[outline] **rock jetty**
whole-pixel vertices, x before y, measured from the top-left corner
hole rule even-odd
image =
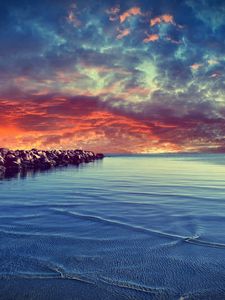
[[[95,153],[91,151],[77,150],[40,150],[36,149],[28,150],[11,150],[4,148],[0,148],[0,174],[4,174],[6,172],[16,173],[21,171],[32,170],[42,170],[60,166],[74,165],[78,165],[81,163],[88,163],[100,159],[104,159],[104,154],[100,153],[95,154]]]

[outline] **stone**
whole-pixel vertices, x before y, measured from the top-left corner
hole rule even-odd
[[[95,154],[94,152],[90,151],[86,151],[78,149],[72,150],[47,150],[47,151],[35,149],[29,150],[17,150],[13,151],[6,148],[0,148],[0,174],[4,174],[6,172],[14,173],[22,171],[26,171],[28,169],[48,169],[53,167],[62,166],[66,166],[70,164],[74,165],[78,165],[81,163],[88,163],[93,161],[96,159],[100,159],[104,158],[104,154],[100,153]]]
[[[0,166],[0,175],[4,173],[6,169],[4,166]]]
[[[4,158],[0,155],[0,166],[4,166],[5,162]]]
[[[1,153],[4,158],[6,155],[10,150],[6,148],[0,148],[0,153]]]
[[[104,158],[104,154],[100,153],[97,153],[96,155],[96,159],[103,159]]]

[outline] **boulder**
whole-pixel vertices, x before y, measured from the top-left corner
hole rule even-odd
[[[6,155],[10,150],[6,148],[0,148],[0,153],[1,153],[4,158]]]
[[[17,150],[13,151],[6,148],[0,148],[0,173],[2,174],[6,172],[15,173],[21,171],[29,169],[48,169],[52,167],[61,166],[66,166],[70,164],[77,165],[81,163],[88,163],[96,159],[100,159],[104,158],[104,154],[98,152],[95,156],[95,153],[91,151],[86,151],[78,149],[74,150],[49,150],[47,151],[35,149],[29,150]]]
[[[102,153],[97,153],[96,155],[96,159],[103,159],[104,158],[104,154]]]
[[[4,158],[2,158],[4,157],[0,155],[0,166],[4,166],[5,162]]]
[[[0,175],[5,173],[6,168],[4,166],[0,166]]]
[[[20,169],[21,167],[21,159],[15,155],[13,154],[7,154],[7,156],[5,158],[5,162],[4,166],[8,169],[12,169],[16,171]]]

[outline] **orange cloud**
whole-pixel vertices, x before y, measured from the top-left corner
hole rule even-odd
[[[131,8],[123,13],[123,14],[119,16],[120,22],[121,23],[125,22],[127,18],[131,17],[132,16],[138,15],[142,15],[141,11],[139,7],[134,7],[132,8]]]
[[[13,149],[22,148],[29,149],[34,147],[47,149],[56,148],[79,148],[90,149],[95,151],[112,152],[139,152],[146,147],[146,141],[155,141],[159,139],[151,133],[150,128],[146,125],[129,117],[114,114],[114,113],[101,110],[96,107],[96,103],[93,103],[95,111],[87,110],[83,118],[74,111],[71,116],[67,115],[69,106],[73,106],[73,104],[59,101],[59,107],[54,107],[45,112],[44,107],[40,108],[31,102],[24,114],[21,109],[20,114],[11,116],[10,121],[17,125],[11,126],[0,125],[0,144]],[[83,100],[78,104],[80,112]],[[21,105],[18,101],[17,108]],[[36,114],[32,113],[36,108]],[[50,103],[46,102],[47,107]],[[61,125],[55,126],[56,123]],[[64,105],[64,109],[60,110]]]
[[[148,35],[143,41],[144,43],[153,42],[157,41],[159,39],[159,35],[157,34],[150,34],[152,35]]]
[[[166,15],[162,15],[161,18],[163,22],[168,23],[172,23],[173,24],[174,23],[174,19],[172,15],[170,15],[164,14]]]
[[[12,99],[0,98],[0,145],[14,149],[19,148],[29,149],[34,147],[39,148],[79,148],[90,149],[96,152],[143,152],[180,151],[190,149],[190,141],[194,135],[196,143],[193,147],[198,147],[198,141],[203,139],[208,143],[207,139],[211,140],[211,133],[206,132],[202,133],[202,126],[206,125],[210,127],[215,120],[200,114],[192,116],[182,114],[182,109],[180,117],[173,114],[175,110],[165,109],[165,103],[145,101],[136,106],[135,102],[131,103],[114,99],[108,99],[103,102],[101,98],[87,95],[67,96],[48,94],[44,96],[34,96],[18,99]],[[129,99],[129,94],[136,94],[145,97],[150,92],[143,87],[138,86],[127,89],[127,94],[121,95],[121,99]],[[212,78],[217,79],[215,74],[219,72],[214,72]],[[218,118],[214,122],[221,122]],[[216,142],[219,146],[220,141]]]
[[[176,24],[174,20],[174,17],[173,16],[168,14],[165,14],[154,18],[150,20],[150,26],[152,27],[163,22],[165,23],[169,23],[174,25]]]
[[[155,17],[155,18],[150,20],[150,26],[155,26],[156,24],[160,24],[161,22],[161,18],[159,17]]]
[[[177,147],[176,144],[168,144],[168,141],[163,141],[152,129],[153,124],[146,124],[143,120],[135,118],[134,116],[124,115],[101,105],[98,98],[82,96],[71,98],[56,97],[52,98],[47,96],[40,101],[34,100],[18,100],[12,101],[0,100],[0,145],[14,149],[20,148],[29,149],[34,147],[47,149],[58,148],[77,148],[90,149],[96,152],[100,151],[105,152],[142,152],[151,151],[156,152],[165,150],[172,151]],[[159,128],[164,125],[159,122],[156,126]]]
[[[123,30],[118,30],[119,32],[118,36],[117,34],[117,39],[121,39],[126,36],[130,34],[131,30],[130,32],[130,29],[127,28]]]

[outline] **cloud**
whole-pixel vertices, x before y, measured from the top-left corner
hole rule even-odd
[[[21,105],[20,101],[16,101],[12,104],[2,101],[2,109],[0,115],[7,115],[6,119],[8,119],[11,127],[8,128],[4,122],[5,129],[9,128],[8,134],[1,136],[0,141],[9,147],[18,147],[29,148],[33,145],[40,147],[53,147],[74,148],[79,147],[90,148],[99,152],[102,148],[106,152],[112,151],[116,152],[125,151],[131,152],[140,151],[143,147],[147,138],[152,137],[150,128],[139,121],[125,115],[115,114],[111,108],[106,106],[97,98],[82,96],[71,98],[55,97],[47,96],[42,99],[42,104],[37,104],[35,100],[31,100],[27,101]],[[13,123],[15,130],[11,130]]]
[[[157,34],[151,34],[147,36],[143,41],[144,43],[153,42],[157,41],[159,39],[159,35]]]
[[[170,36],[166,36],[168,37],[165,37],[165,40],[172,43],[172,44],[176,44],[177,45],[182,44],[182,41],[176,40],[170,37]]]
[[[132,103],[113,98],[106,101],[98,97],[92,97],[83,95],[74,97],[59,95],[53,95],[37,96],[25,101],[17,100],[1,100],[0,121],[0,133],[2,128],[8,129],[7,135],[2,135],[0,140],[4,145],[12,147],[14,145],[28,148],[33,146],[54,148],[59,146],[64,148],[79,147],[89,148],[96,151],[113,152],[179,151],[190,149],[198,149],[198,145],[202,147],[208,143],[220,144],[223,139],[223,130],[225,122],[225,112],[208,100],[204,100],[204,94],[195,90],[190,91],[187,87],[185,92],[174,94],[172,90],[151,92],[142,90],[148,97],[148,101]],[[131,89],[131,93],[139,92],[140,87],[135,89]],[[191,100],[189,94],[192,94]]]
[[[129,9],[119,16],[120,22],[121,23],[125,22],[127,19],[131,17],[131,16],[142,15],[141,10],[139,7],[133,7]]]
[[[193,64],[190,66],[192,70],[196,71],[197,70],[201,68],[202,66],[203,68],[203,64],[199,63],[194,63],[196,64]]]
[[[121,39],[126,36],[130,34],[131,33],[130,29],[126,28],[127,29],[119,30],[118,29],[119,33],[117,36],[117,39]]]
[[[202,22],[213,31],[215,32],[215,31],[220,29],[220,27],[224,26],[225,5],[224,1],[220,1],[201,0],[197,1],[191,0],[186,0],[186,4],[192,8],[195,14],[196,18]]]
[[[151,19],[150,22],[150,26],[152,27],[159,24],[164,23],[172,24],[174,25],[176,24],[174,20],[174,17],[173,16],[168,14],[164,14],[164,15],[159,16]]]
[[[77,4],[75,3],[73,4],[72,4],[68,12],[68,14],[67,19],[66,17],[68,23],[71,24],[76,27],[80,27],[81,26],[81,22],[78,18],[76,14],[77,14],[78,9],[77,8]]]
[[[211,74],[210,78],[217,78],[221,77],[221,73],[220,72],[216,72],[212,74]]]
[[[218,60],[214,59],[210,59],[209,58],[208,63],[210,66],[212,65],[215,65],[219,63]]]
[[[114,6],[116,7],[112,7],[106,10],[106,12],[109,16],[109,20],[112,21],[116,21],[119,17],[120,7],[118,6]]]
[[[114,6],[116,7],[112,7],[106,10],[107,14],[117,15],[120,11],[120,7],[118,6]]]
[[[119,6],[114,6],[113,1],[76,0],[76,6],[71,4],[71,0],[59,1],[37,1],[31,5],[25,0],[17,1],[11,0],[1,2],[0,17],[1,32],[0,64],[0,143],[5,146],[14,147],[73,147],[77,145],[106,152],[139,151],[174,151],[204,149],[224,145],[225,106],[224,59],[225,43],[222,23],[223,1],[192,1],[192,7],[186,1],[163,3],[166,1],[140,1],[140,7],[131,7],[128,1],[116,1]]]
[[[75,26],[76,27],[82,26],[81,25],[81,23],[75,15],[73,11],[70,11],[67,17],[67,19],[68,23],[69,23]]]

